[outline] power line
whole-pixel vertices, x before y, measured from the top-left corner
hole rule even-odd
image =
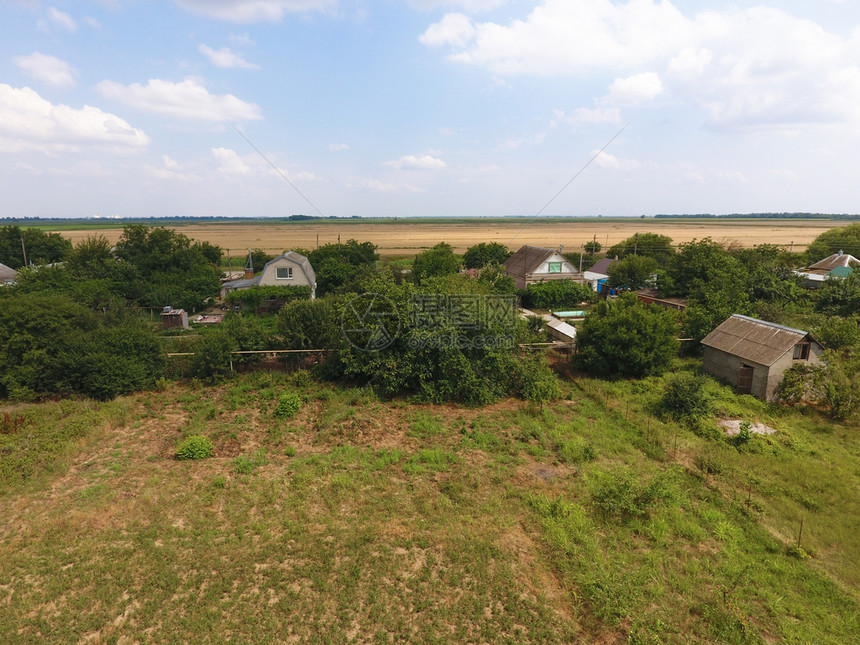
[[[311,201],[307,196],[303,194],[295,184],[271,161],[261,151],[236,125],[231,123],[232,127],[277,173],[282,178],[322,217],[326,217]]]
[[[625,123],[621,128],[609,141],[589,159],[587,163],[574,174],[571,178],[542,208],[537,211],[533,217],[537,217],[559,196],[564,192],[573,181],[593,163],[596,158],[625,130],[629,123]],[[528,224],[525,224],[508,243],[509,246],[523,231]]]

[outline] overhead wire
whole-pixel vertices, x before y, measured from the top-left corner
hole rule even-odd
[[[234,124],[229,124],[275,171],[275,172],[295,190],[295,192],[303,198],[321,217],[325,217],[321,210],[287,177],[285,173],[280,170],[239,128]]]

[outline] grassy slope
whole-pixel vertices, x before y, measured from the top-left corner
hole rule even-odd
[[[511,400],[480,410],[380,402],[364,392],[290,381],[285,375],[260,373],[216,388],[185,386],[102,405],[68,402],[0,409],[28,419],[25,429],[0,437],[0,628],[6,642],[102,640],[160,642],[284,642],[568,642],[572,639],[608,642],[857,642],[859,569],[858,429],[773,408],[713,385],[720,412],[766,423],[780,430],[770,438],[755,438],[744,450],[660,422],[645,411],[660,381],[608,383],[583,379],[565,385],[570,397],[537,412]],[[656,501],[642,515],[603,513],[594,501],[594,488],[612,474],[625,473],[633,489],[669,472]],[[216,457],[198,462],[177,462],[171,456],[180,437],[199,432],[212,438]],[[303,394],[306,403],[296,417],[285,422],[272,416],[278,393],[288,386]],[[804,521],[802,545],[815,556],[803,561],[785,552],[796,540],[801,517]]]

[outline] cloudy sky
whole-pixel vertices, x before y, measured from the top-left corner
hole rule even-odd
[[[0,216],[286,216],[299,213],[331,216],[618,215],[800,211],[860,213],[860,3],[853,0],[672,0],[118,0],[6,0],[0,4]]]

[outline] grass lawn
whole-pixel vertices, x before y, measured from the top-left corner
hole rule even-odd
[[[380,401],[368,391],[332,387],[295,375],[259,372],[210,388],[191,383],[102,404],[72,401],[0,407],[13,420],[0,438],[0,632],[7,643],[62,642],[556,643],[859,642],[860,558],[860,427],[770,406],[710,383],[717,415],[762,422],[778,430],[735,447],[714,428],[691,429],[660,421],[649,412],[662,380],[607,382],[583,378],[563,381],[564,398],[538,410],[511,399],[480,409]],[[182,461],[173,458],[179,441],[191,435],[205,435],[215,447],[211,458]],[[299,394],[303,403],[295,415],[276,415],[279,398],[287,390]]]

